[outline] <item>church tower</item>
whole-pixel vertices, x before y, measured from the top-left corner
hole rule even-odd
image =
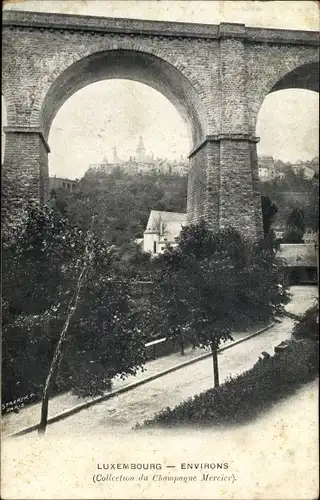
[[[144,145],[142,136],[140,136],[139,139],[138,146],[136,150],[136,156],[137,162],[145,162],[146,152]]]

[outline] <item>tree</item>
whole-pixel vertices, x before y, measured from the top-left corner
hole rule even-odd
[[[304,215],[305,225],[306,227],[316,232],[319,228],[319,183],[315,177],[312,180],[312,184],[310,189],[306,197],[305,202],[302,207]]]
[[[162,217],[161,214],[160,214],[156,220],[154,222],[152,229],[154,231],[161,237],[163,237],[166,233],[167,235],[167,224],[164,222]]]
[[[176,266],[180,265],[180,257],[168,247],[168,249],[163,256],[159,256],[154,263],[154,267],[159,270],[154,273],[153,278],[154,285],[151,291],[149,299],[151,313],[148,317],[149,323],[146,329],[155,331],[156,335],[160,332],[164,332],[165,336],[179,342],[181,355],[184,355],[186,336],[188,329],[188,320],[190,314],[187,291]]]
[[[57,339],[55,330],[51,329],[51,318],[64,315],[67,296],[77,274],[81,263],[80,255],[83,250],[82,232],[78,230],[71,230],[64,219],[57,219],[53,210],[48,207],[40,208],[29,205],[24,230],[17,233],[15,241],[3,248],[3,353],[3,396],[6,401],[19,396],[24,396],[29,391],[38,394],[41,384],[40,380],[44,377],[54,345]],[[37,358],[37,371],[33,370]]]
[[[303,211],[299,208],[294,208],[290,214],[287,220],[286,226],[286,230],[283,236],[284,243],[300,243],[303,241],[303,237],[305,230],[305,226],[304,215]]]
[[[312,340],[319,342],[319,306],[318,301],[306,311],[302,316],[295,324],[292,333],[293,337],[299,340],[305,339]]]
[[[68,207],[71,201],[71,194],[65,187],[61,187],[56,189],[52,189],[50,193],[50,199],[49,204],[55,211],[58,216],[66,218],[68,214]]]
[[[260,182],[260,189],[261,195],[266,196],[275,201],[278,208],[277,219],[278,224],[285,226],[287,218],[293,210],[297,208],[301,209],[304,213],[305,224],[307,228],[317,230],[319,217],[318,216],[319,201],[318,192],[318,183],[316,180],[316,173],[312,180],[308,178],[303,174],[294,172],[291,165],[289,164],[281,169],[285,172],[285,178],[278,178],[268,181]]]
[[[48,415],[49,393],[54,375],[57,370],[60,361],[62,357],[62,345],[65,340],[71,320],[76,312],[82,286],[85,280],[87,269],[91,262],[93,255],[93,249],[90,249],[90,240],[93,239],[92,229],[91,227],[91,232],[87,234],[85,249],[84,261],[82,265],[74,291],[70,299],[66,313],[66,318],[58,341],[55,348],[52,360],[50,364],[49,371],[44,385],[41,409],[41,416],[38,431],[39,434],[44,434],[46,430]],[[92,219],[92,225],[94,221],[94,216]]]
[[[269,196],[261,196],[262,213],[263,223],[264,236],[267,236],[275,219],[275,217],[278,211],[276,204],[272,202]]]
[[[129,242],[124,244],[117,248],[113,248],[113,265],[115,269],[123,276],[135,278],[139,277],[143,278],[147,276],[149,271],[151,268],[151,254],[142,250],[141,246],[134,241]]]
[[[180,329],[191,327],[198,346],[211,348],[215,386],[219,385],[219,377],[217,353],[220,343],[232,338],[232,330],[237,327],[245,327],[256,322],[271,320],[284,314],[284,305],[288,300],[287,288],[283,274],[282,264],[270,249],[245,239],[233,228],[220,229],[214,232],[209,230],[203,221],[201,224],[182,229],[177,248],[167,249],[161,257],[163,268],[156,279],[156,289],[163,293],[165,300],[160,301],[160,309],[164,318],[170,317],[173,324],[177,323]]]
[[[39,397],[71,306],[73,315],[68,326],[68,334],[63,340],[55,373],[58,377],[52,385],[53,392],[72,388],[82,395],[99,393],[110,386],[110,381],[117,373],[121,376],[134,373],[144,364],[144,338],[135,323],[135,305],[131,297],[130,282],[119,275],[113,263],[113,253],[98,237],[89,237],[92,256],[86,279],[81,288],[77,305],[69,301],[75,291],[86,257],[86,232],[74,227],[65,219],[59,218],[54,210],[48,207],[42,209],[31,206],[24,231],[18,234],[15,242],[3,249],[4,272],[3,277],[3,397],[4,403],[32,392]]]

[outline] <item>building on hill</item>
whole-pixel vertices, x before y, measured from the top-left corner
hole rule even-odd
[[[269,156],[262,156],[258,158],[259,177],[261,180],[284,179],[286,175],[286,170],[287,166],[279,160],[278,161],[274,161],[273,157]]]
[[[262,156],[258,158],[259,177],[263,180],[267,180],[274,179],[276,176],[276,172],[275,165],[273,157],[269,156]]]
[[[49,187],[50,193],[53,189],[54,190],[61,188],[66,188],[69,192],[73,192],[78,184],[78,180],[72,180],[65,178],[59,178],[55,176],[51,177],[49,177]]]
[[[145,252],[148,252],[155,256],[161,253],[165,250],[167,244],[173,246],[176,244],[176,240],[180,233],[182,228],[186,225],[187,215],[186,213],[169,212],[163,211],[151,210],[144,234],[142,245]]]
[[[145,148],[142,136],[140,136],[138,142],[135,156],[131,156],[128,160],[124,161],[118,157],[116,146],[113,149],[113,158],[110,164],[105,156],[102,163],[103,164],[93,165],[97,168],[98,167],[103,168],[106,173],[110,173],[117,168],[131,175],[138,175],[157,174],[187,176],[189,164],[187,159],[181,157],[179,161],[175,160],[171,161],[166,158],[156,158],[155,160],[153,153],[148,154]]]
[[[295,174],[303,173],[304,177],[310,180],[312,180],[315,174],[315,170],[307,166],[302,163],[300,163],[292,165],[292,169]]]
[[[303,236],[303,242],[307,244],[314,244],[314,246],[317,242],[317,233],[311,229],[309,228],[307,228]]]
[[[317,252],[316,243],[303,243],[301,244],[281,244],[280,247],[279,256],[283,259],[286,279],[290,285],[294,285],[306,283],[315,284],[317,283]]]

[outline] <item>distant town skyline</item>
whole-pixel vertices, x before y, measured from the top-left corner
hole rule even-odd
[[[82,176],[90,164],[101,163],[104,156],[112,161],[112,151],[115,145],[119,156],[125,160],[134,155],[137,138],[143,136],[146,150],[155,156],[172,160],[188,155],[190,147],[186,126],[174,106],[163,95],[151,88],[138,82],[113,79],[92,84],[72,95],[61,108],[53,121],[49,137],[51,152],[49,156],[49,171],[51,175],[74,179]],[[244,23],[253,26],[275,27],[288,29],[319,30],[318,7],[315,2],[240,2],[218,1],[214,2],[148,1],[86,1],[26,0],[6,3],[4,8],[101,16],[212,23],[217,24],[223,21]],[[295,89],[276,92],[267,96],[259,112],[256,133],[260,138],[257,154],[272,156],[283,161],[309,160],[318,155],[319,145],[318,129],[319,125],[319,98],[317,93]],[[6,125],[5,113],[1,122]]]

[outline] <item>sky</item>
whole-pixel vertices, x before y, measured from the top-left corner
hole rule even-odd
[[[74,94],[60,109],[53,122],[49,137],[51,152],[49,156],[49,167],[50,175],[73,178],[81,177],[89,165],[103,162],[104,156],[111,162],[113,146],[117,147],[118,156],[124,160],[134,155],[139,136],[143,136],[146,149],[153,152],[155,157],[174,159],[188,154],[190,147],[186,127],[176,109],[164,96],[148,86],[128,80],[109,80],[92,84]],[[318,2],[308,1],[184,1],[78,0],[12,0],[4,3],[4,9],[12,9],[116,17],[218,24],[222,21],[244,23],[248,25],[275,28],[310,30],[319,30],[319,11]],[[303,90],[285,90],[268,95],[259,112],[256,134],[260,138],[257,152],[261,155],[270,155],[285,161],[308,160],[318,155],[319,98],[317,93]],[[7,120],[4,112],[2,124]]]

